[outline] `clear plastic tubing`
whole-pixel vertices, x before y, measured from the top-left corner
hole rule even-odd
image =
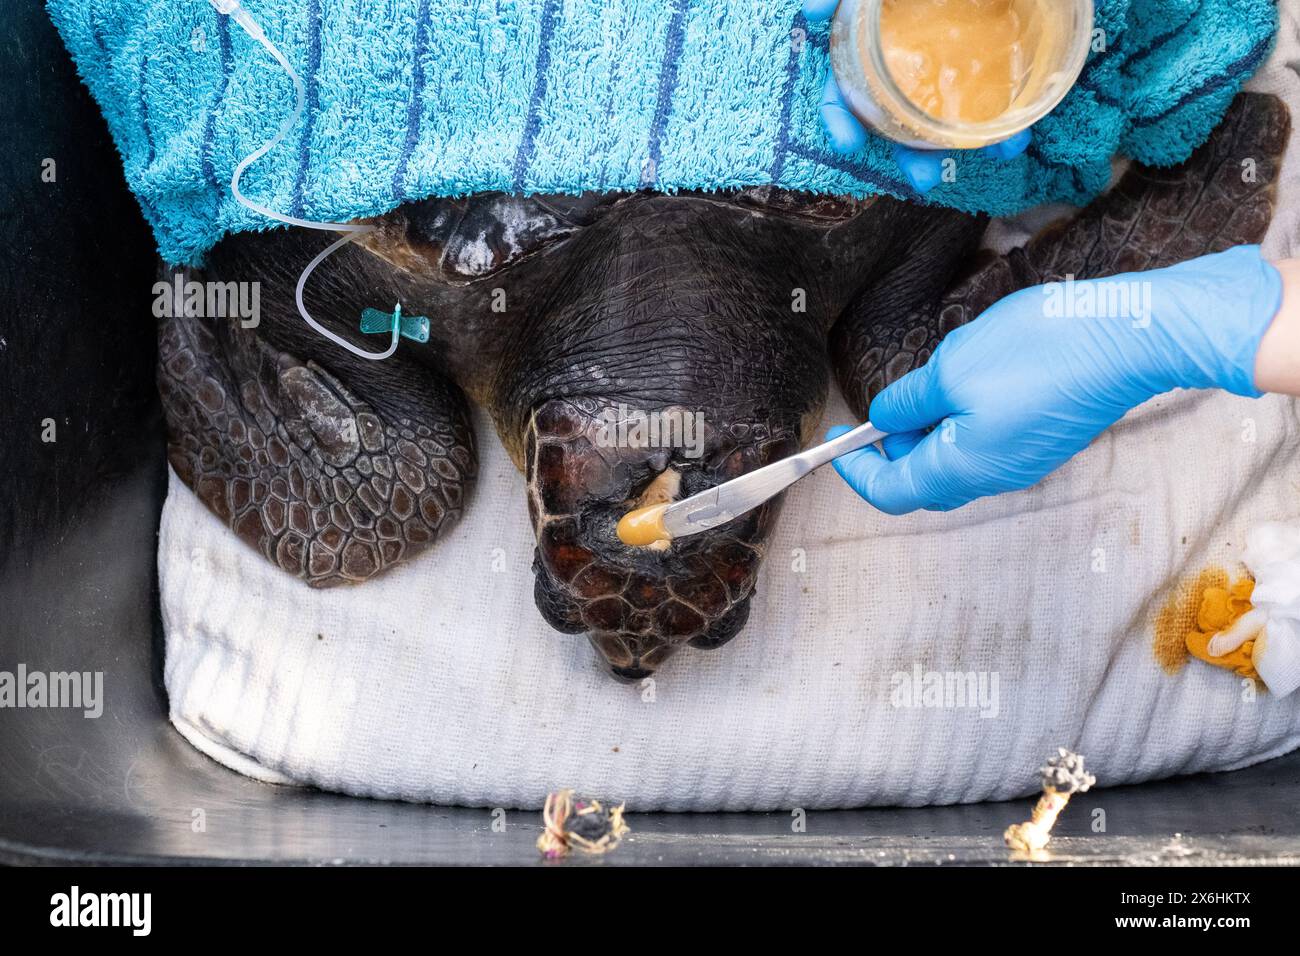
[[[296,286],[295,299],[300,315],[319,334],[363,359],[376,360],[386,359],[395,353],[399,342],[400,324],[395,311],[391,345],[383,352],[370,352],[359,348],[315,321],[304,304],[304,286],[315,268],[338,249],[377,228],[369,225],[317,222],[284,215],[246,197],[240,190],[239,182],[246,169],[279,145],[296,125],[303,112],[305,103],[305,89],[300,77],[285,57],[237,0],[208,0],[218,13],[229,16],[254,40],[260,43],[279,64],[294,83],[296,94],[296,105],[293,113],[282,122],[274,136],[266,143],[243,159],[235,168],[230,185],[232,193],[237,201],[247,208],[271,219],[290,225],[324,231],[340,232],[345,234],[317,255],[301,273]]]

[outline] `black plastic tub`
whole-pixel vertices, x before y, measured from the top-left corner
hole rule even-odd
[[[225,769],[189,747],[170,726],[161,675],[161,636],[156,578],[156,537],[165,482],[162,427],[153,384],[154,326],[149,306],[156,269],[151,238],[125,185],[107,131],[37,0],[9,0],[0,16],[0,63],[5,71],[0,176],[0,469],[0,670],[103,672],[104,714],[94,720],[73,709],[0,709],[0,863],[516,863],[537,861],[538,815],[510,812],[502,830],[489,810],[387,803],[257,783]],[[1027,814],[1027,802],[953,807],[811,813],[800,833],[785,814],[631,815],[632,836],[606,863],[1008,863],[1001,831]],[[1111,864],[1300,863],[1300,752],[1242,771],[1090,793],[1083,804],[1105,809],[1105,831],[1093,832],[1093,813],[1065,814],[1048,858],[1054,862]]]

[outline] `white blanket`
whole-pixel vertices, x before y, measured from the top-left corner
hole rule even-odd
[[[353,794],[443,803],[535,808],[548,791],[569,786],[643,810],[759,810],[957,802],[1018,797],[1037,789],[1036,768],[1061,744],[1079,750],[1103,786],[1248,765],[1300,746],[1300,693],[1280,699],[1201,661],[1158,662],[1155,620],[1182,581],[1216,565],[1235,574],[1247,532],[1262,521],[1300,521],[1300,412],[1294,400],[1180,392],[1146,403],[1040,486],[950,513],[893,518],[874,513],[825,468],[790,492],[746,627],[733,643],[716,652],[682,650],[645,686],[623,687],[606,676],[585,640],[552,632],[533,607],[530,534],[521,480],[480,413],[481,478],[461,526],[421,559],[363,587],[316,592],[272,567],[213,518],[174,476],[163,516],[159,555],[171,719],[186,739],[224,764],[267,781],[309,784]],[[1300,120],[1298,13],[1284,7],[1280,46],[1251,88],[1283,94]],[[1268,254],[1300,254],[1300,150],[1293,139]],[[837,397],[827,421],[850,420]],[[998,224],[996,242],[1016,234],[1016,225]]]

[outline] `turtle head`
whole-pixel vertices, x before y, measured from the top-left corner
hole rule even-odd
[[[544,287],[532,291],[526,315],[503,329],[504,358],[493,372],[492,405],[499,432],[525,472],[536,541],[535,596],[543,617],[562,632],[585,633],[619,679],[634,681],[649,675],[680,647],[717,648],[734,637],[745,624],[758,570],[780,506],[776,500],[706,532],[681,538],[660,549],[626,546],[615,533],[620,518],[639,506],[682,499],[796,452],[820,418],[829,385],[824,315],[792,308],[802,274],[785,232],[767,233],[748,208],[650,196],[622,203],[593,228],[578,235]]]
[[[635,682],[649,675],[682,645],[712,650],[731,640],[746,623],[757,572],[780,503],[773,501],[713,530],[651,547],[628,547],[614,533],[620,518],[636,507],[679,500],[796,451],[799,443],[794,433],[774,434],[766,423],[730,421],[718,427],[704,411],[677,406],[643,410],[586,399],[548,401],[536,410],[527,429],[525,466],[530,514],[536,534],[535,595],[539,609],[550,625],[565,633],[586,633],[618,679]]]

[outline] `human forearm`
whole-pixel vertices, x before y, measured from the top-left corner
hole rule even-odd
[[[1273,263],[1282,277],[1282,304],[1263,337],[1256,357],[1255,372],[1255,384],[1261,391],[1300,396],[1300,259],[1289,259]]]

